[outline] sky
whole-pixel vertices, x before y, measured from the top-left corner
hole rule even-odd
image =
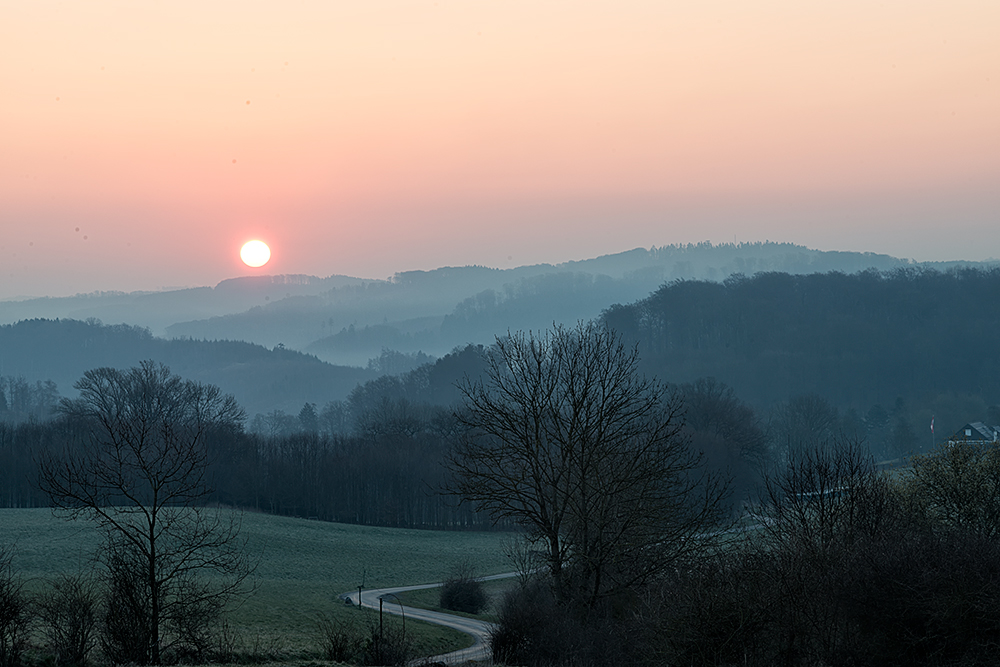
[[[820,249],[870,251],[923,260],[1000,258],[1000,4],[994,0],[722,0],[676,1],[434,0],[124,1],[0,0],[0,298],[212,285],[226,278],[264,273],[387,277],[398,271],[475,264],[499,267],[587,258],[634,248],[694,242],[788,241]],[[252,238],[271,246],[271,261],[257,270],[241,264],[238,249]]]

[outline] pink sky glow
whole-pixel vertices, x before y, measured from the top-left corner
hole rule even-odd
[[[504,266],[580,259],[637,247],[704,241],[789,241],[823,249],[865,250],[924,260],[1000,257],[1000,4],[994,0],[805,2],[789,0],[677,2],[449,1],[281,2],[235,1],[148,3],[104,0],[76,3],[35,0],[6,3],[0,23],[0,297],[213,284],[226,278],[263,272],[386,277],[397,271],[469,264]],[[255,237],[271,245],[273,259],[262,269],[248,269],[239,260],[240,245]]]

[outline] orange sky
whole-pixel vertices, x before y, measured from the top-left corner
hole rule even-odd
[[[272,245],[273,259],[261,272],[385,277],[398,270],[473,263],[502,266],[583,258],[636,247],[695,241],[785,240],[828,249],[868,250],[921,259],[1000,257],[1000,4],[995,1],[805,2],[801,0],[557,2],[535,1],[193,2],[0,2],[0,297],[209,284],[250,272],[237,259],[240,243],[256,236]]]

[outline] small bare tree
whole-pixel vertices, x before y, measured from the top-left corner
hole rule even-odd
[[[43,633],[54,656],[57,664],[72,667],[82,667],[87,664],[89,655],[96,644],[97,636],[99,598],[95,582],[82,574],[61,576],[51,583],[51,588],[39,597],[37,604],[39,616],[43,624]]]
[[[890,510],[897,504],[888,479],[876,473],[874,460],[859,441],[838,441],[792,452],[785,467],[766,478],[760,506],[754,512],[762,527],[762,537],[776,544],[798,543],[810,551],[823,552],[839,542],[870,538],[885,529],[884,523],[897,514]]]
[[[0,667],[17,667],[21,664],[23,655],[28,643],[31,617],[28,599],[23,590],[23,582],[15,572],[12,565],[13,555],[11,549],[0,545]]]
[[[681,400],[663,385],[639,375],[637,350],[625,348],[617,335],[595,324],[582,324],[571,330],[560,326],[540,336],[521,333],[498,338],[482,379],[464,383],[464,408],[458,415],[468,430],[450,460],[454,492],[497,519],[510,518],[526,526],[533,541],[542,543],[556,596],[561,600],[576,599],[589,604],[642,582],[699,546],[720,516],[724,483],[699,473],[700,457],[690,452],[680,433],[683,422]]]
[[[88,436],[80,449],[44,457],[40,466],[40,485],[58,510],[71,517],[85,517],[96,521],[107,533],[105,556],[112,592],[135,605],[116,627],[123,633],[130,624],[136,631],[122,641],[135,643],[130,662],[159,664],[165,650],[193,650],[193,627],[204,633],[207,610],[218,610],[226,599],[238,592],[251,570],[236,517],[202,507],[212,490],[208,482],[209,438],[218,430],[240,428],[245,415],[232,396],[222,394],[218,388],[180,379],[163,366],[149,361],[125,371],[105,367],[88,371],[76,385],[81,397],[61,402],[61,411],[80,425]],[[199,578],[204,573],[217,574],[211,580]]]

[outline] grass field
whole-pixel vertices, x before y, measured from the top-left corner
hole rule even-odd
[[[229,613],[230,623],[244,642],[292,657],[308,657],[317,650],[315,622],[319,614],[356,621],[369,612],[345,605],[338,597],[363,582],[368,589],[444,581],[458,562],[469,561],[483,575],[512,570],[501,549],[502,533],[424,531],[347,525],[257,514],[244,514],[242,534],[248,539],[248,550],[257,563],[254,593]],[[48,509],[0,509],[0,543],[14,550],[14,566],[30,590],[41,588],[55,575],[96,569],[92,556],[99,545],[99,535],[91,523],[54,517]],[[421,654],[426,655],[465,646],[465,635],[440,628],[407,623],[407,632],[415,634]]]

